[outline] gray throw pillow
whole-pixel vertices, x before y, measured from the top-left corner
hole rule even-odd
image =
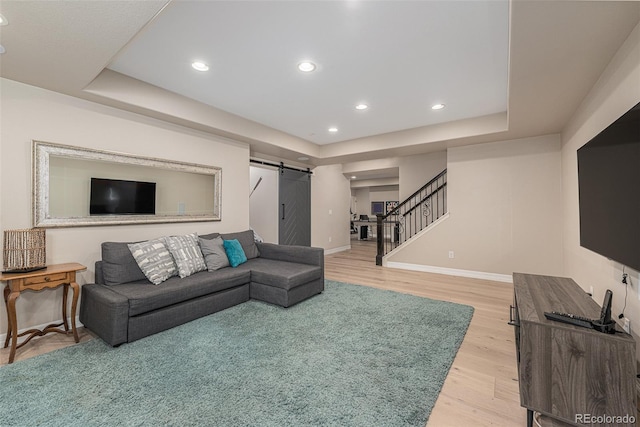
[[[137,243],[127,245],[136,262],[149,281],[156,285],[160,284],[169,278],[177,274],[177,268],[172,256],[164,243],[163,238]]]
[[[204,257],[208,271],[214,271],[230,265],[226,252],[223,246],[223,239],[219,236],[212,239],[206,239],[200,238],[199,241],[200,247]]]
[[[220,236],[220,234],[216,232],[212,233],[202,235],[198,235],[198,237],[202,239],[206,239],[209,240],[214,238]]]
[[[242,232],[228,233],[224,233],[220,235],[223,240],[238,240],[242,247],[247,259],[255,258],[259,256],[259,252],[257,247],[255,243],[255,239],[253,230],[247,230]]]
[[[206,270],[207,267],[198,243],[198,237],[196,233],[192,233],[187,235],[164,237],[164,242],[171,254],[178,268],[178,273],[180,278],[185,278],[197,272]]]

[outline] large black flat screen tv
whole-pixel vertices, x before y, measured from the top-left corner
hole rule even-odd
[[[155,214],[156,183],[148,182],[130,181],[99,178],[91,178],[90,207],[90,215],[148,215]]]
[[[635,270],[640,272],[640,102],[577,151],[578,163],[580,230],[580,245]]]

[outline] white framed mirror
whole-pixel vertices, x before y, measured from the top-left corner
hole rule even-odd
[[[178,222],[211,221],[221,221],[221,168],[217,167],[76,147],[33,140],[32,145],[33,162],[32,167],[33,227],[59,227]]]

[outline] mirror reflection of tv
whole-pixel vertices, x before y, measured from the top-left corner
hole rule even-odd
[[[640,272],[640,104],[638,103],[577,151],[579,192],[580,234],[580,245],[632,269]]]
[[[384,202],[371,202],[371,214],[373,215],[384,214]]]
[[[90,205],[90,215],[155,215],[156,183],[150,182],[131,181],[100,178],[91,178]]]

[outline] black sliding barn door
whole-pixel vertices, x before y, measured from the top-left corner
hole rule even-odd
[[[309,173],[281,168],[279,172],[279,206],[280,212],[279,219],[279,244],[290,245],[296,245],[311,246],[311,199],[310,195],[311,189]]]

